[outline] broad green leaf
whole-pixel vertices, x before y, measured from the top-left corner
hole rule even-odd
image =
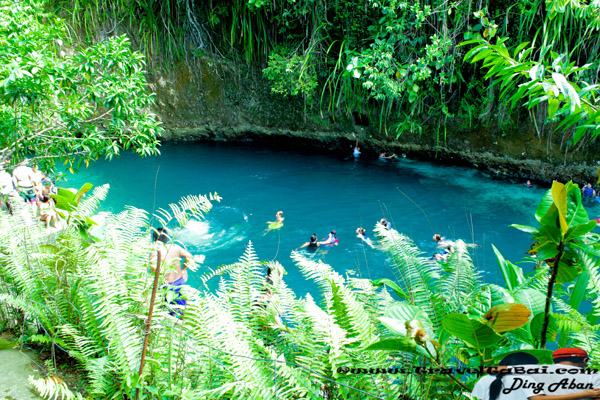
[[[534,234],[532,233],[536,233],[539,231],[535,228],[530,226],[521,225],[517,224],[512,224],[508,226],[515,228],[524,232]]]
[[[586,296],[588,281],[589,283],[590,275],[587,270],[582,272],[579,276],[571,294],[569,301],[569,305],[574,309],[578,310]]]
[[[551,76],[561,92],[569,102],[571,108],[571,112],[574,113],[577,107],[581,108],[581,104],[579,96],[577,92],[566,79],[564,75],[559,73],[553,72]]]
[[[524,280],[522,269],[518,267],[512,263],[504,259],[504,258],[497,248],[492,244],[492,247],[495,254],[496,258],[504,279],[504,281],[508,289],[512,291],[522,284]]]
[[[492,306],[496,305],[510,302],[514,302],[515,300],[512,294],[508,292],[505,288],[494,284],[489,284],[488,286],[490,290],[491,296]]]
[[[62,188],[58,188],[58,192],[57,193],[58,195],[67,199],[71,201],[74,201],[75,197],[75,193],[73,191],[66,189]]]
[[[386,278],[381,278],[383,279],[379,279],[372,281],[373,286],[376,287],[380,287],[384,285],[388,286],[389,287],[400,297],[406,300],[408,300],[409,296],[405,293],[404,292],[397,283],[391,280]]]
[[[541,64],[535,64],[529,71],[529,76],[531,80],[538,80],[541,76],[543,73],[544,68],[543,67]]]
[[[543,242],[549,241],[553,242],[557,246],[562,241],[562,237],[560,228],[558,226],[558,221],[557,223],[558,218],[556,218],[556,223],[552,225],[543,225],[539,228],[538,233],[535,237],[541,239],[543,238]],[[553,215],[556,217],[558,216],[558,211],[554,208],[552,209],[557,212]]]
[[[529,43],[530,42],[523,42],[514,50],[513,54],[513,58],[517,58],[519,52],[525,48]]]
[[[89,183],[85,183],[78,191],[75,195],[74,197],[74,201],[78,204],[81,198],[81,197],[93,187],[93,185]]]
[[[430,319],[427,314],[421,309],[406,302],[397,302],[392,306],[387,309],[385,313],[385,317],[394,319],[404,322],[414,320],[418,320],[422,323],[425,328],[431,329],[433,325]]]
[[[558,249],[555,242],[550,241],[542,241],[544,242],[539,242],[537,246],[535,246],[532,250],[537,253],[538,259],[541,261],[545,261],[554,258],[558,253]]]
[[[532,337],[538,341],[541,340],[541,334],[544,318],[544,313],[542,312],[535,315],[531,322],[530,326],[530,330]],[[555,342],[558,332],[556,322],[553,316],[549,314],[549,319],[548,328],[546,336],[548,342]]]
[[[70,212],[76,209],[76,203],[75,203],[70,199],[67,197],[60,195],[50,195],[50,197],[54,199],[56,203],[56,208],[62,210],[68,211]]]
[[[560,102],[558,99],[554,98],[550,98],[548,101],[548,114],[549,118],[552,118],[555,114],[559,107],[560,103]]]
[[[568,201],[567,222],[568,226],[571,226],[588,223],[589,219],[587,212],[581,201],[581,192],[578,186],[569,181],[566,186],[567,190]]]
[[[597,225],[597,221],[592,220],[586,223],[577,225],[573,227],[570,227],[564,240],[575,240],[583,236],[594,229]]]
[[[470,346],[474,348],[480,353],[484,349],[495,345],[503,339],[502,336],[498,335],[492,328],[477,321],[469,318],[465,314],[453,313],[445,316],[442,322],[443,327],[451,334],[462,340]]]
[[[525,288],[516,292],[514,296],[515,300],[519,303],[524,305],[531,311],[533,315],[544,311],[545,307],[545,301],[546,299],[545,294],[535,289],[529,288]]]
[[[536,210],[535,216],[538,221],[541,221],[553,204],[553,202],[552,195],[550,190],[548,190],[544,196],[542,198]]]
[[[379,320],[389,331],[396,335],[403,336],[407,336],[406,320],[399,320],[395,318],[381,317],[380,316]]]
[[[580,262],[579,256],[572,250],[563,252],[560,263],[556,279],[556,283],[564,283],[572,281],[584,271],[584,267]]]

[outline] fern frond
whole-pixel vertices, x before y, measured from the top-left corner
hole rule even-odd
[[[388,230],[379,224],[375,228],[381,248],[391,256],[396,279],[400,285],[404,287],[409,297],[410,303],[419,307],[427,313],[436,326],[440,326],[444,312],[440,310],[439,306],[442,302],[439,297],[439,290],[438,283],[441,277],[442,270],[438,263],[422,257],[423,253],[414,245],[410,238],[401,234],[394,230]]]
[[[103,185],[94,187],[91,195],[88,195],[82,198],[77,206],[76,214],[83,217],[92,217],[97,211],[100,206],[100,202],[106,199],[107,194],[110,187],[107,183]]]
[[[52,377],[44,379],[36,379],[30,376],[29,381],[40,394],[43,398],[50,400],[84,400],[84,398],[81,394],[72,392],[64,382],[59,382],[58,378]]]
[[[473,295],[477,292],[476,287],[480,285],[479,278],[479,273],[474,266],[470,255],[463,240],[456,240],[454,247],[454,251],[447,262],[443,265],[444,271],[441,278],[441,288],[447,303],[447,313],[457,312],[460,313],[469,309],[474,301]]]
[[[330,266],[324,263],[320,260],[309,259],[302,254],[294,250],[291,254],[291,258],[293,259],[300,270],[306,278],[315,281],[320,289],[324,293],[331,293],[331,282],[338,284],[343,284],[345,281],[344,277],[338,273]]]

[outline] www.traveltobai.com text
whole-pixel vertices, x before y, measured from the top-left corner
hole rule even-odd
[[[455,368],[439,368],[417,367],[410,368],[400,367],[374,368],[360,368],[338,367],[337,372],[341,374],[396,374],[445,375],[478,374],[476,375],[493,374],[517,374],[524,375],[547,374],[591,374],[599,372],[597,369],[563,368],[558,368],[554,371],[549,372],[547,366],[528,368],[520,366],[513,366],[500,371],[495,367],[481,367]]]

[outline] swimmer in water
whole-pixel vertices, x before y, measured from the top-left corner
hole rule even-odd
[[[336,231],[334,230],[332,230],[329,234],[327,238],[323,239],[323,241],[319,243],[323,244],[334,245],[338,246],[338,240],[336,237]]]
[[[384,152],[379,155],[379,159],[384,160],[397,158],[396,154],[395,153],[389,156],[386,155],[386,152]]]
[[[283,223],[284,219],[283,215],[283,211],[277,211],[276,216],[275,215],[276,219],[275,221],[267,221],[267,228],[265,231],[263,236],[267,234],[269,231],[283,227]]]
[[[392,227],[391,223],[385,218],[384,218],[380,220],[379,223],[388,230],[390,230]]]
[[[276,216],[276,223],[283,223],[284,219],[283,215],[283,211],[277,211]]]
[[[364,228],[360,227],[356,229],[357,237],[358,238],[359,238],[369,245],[372,249],[374,247],[371,241],[371,239],[366,236],[366,231]]]
[[[307,247],[309,251],[310,250],[315,250],[320,246],[321,242],[318,242],[318,239],[316,234],[313,234],[310,238],[310,242],[305,242],[301,247],[300,245],[299,249]]]
[[[437,248],[441,248],[454,247],[454,242],[450,240],[448,240],[444,237],[439,234],[440,233],[436,233],[433,235],[433,239],[437,244]]]

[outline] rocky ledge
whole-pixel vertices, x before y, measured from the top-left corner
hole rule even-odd
[[[525,180],[529,179],[539,184],[550,185],[553,180],[564,182],[571,180],[578,183],[595,182],[598,178],[599,162],[593,159],[564,162],[553,161],[551,157],[534,159],[526,157],[527,151],[517,154],[500,154],[496,151],[486,150],[481,151],[471,150],[472,146],[465,138],[458,138],[448,144],[440,145],[412,142],[406,139],[398,141],[393,138],[373,138],[365,132],[345,133],[310,131],[298,131],[251,126],[219,127],[205,125],[200,127],[167,127],[163,140],[168,141],[214,141],[253,142],[263,146],[278,148],[290,148],[330,153],[338,155],[351,154],[356,138],[358,138],[363,156],[376,158],[381,152],[393,153],[413,159],[429,161],[441,164],[463,166],[475,168],[495,177],[508,179]],[[522,144],[518,149],[532,151],[532,147]]]

